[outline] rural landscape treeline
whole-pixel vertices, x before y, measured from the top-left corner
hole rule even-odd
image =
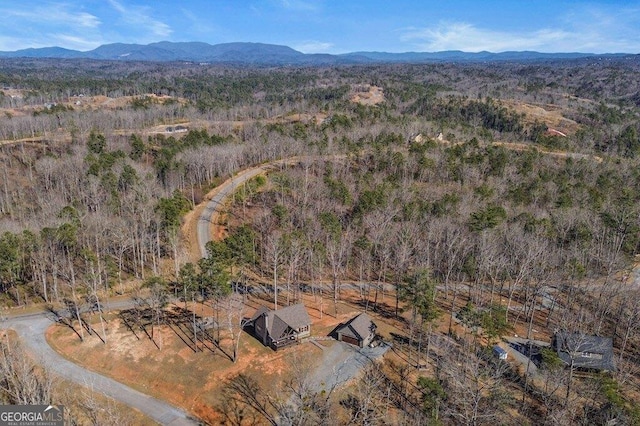
[[[81,339],[94,332],[106,345],[111,318],[100,306],[115,295],[130,295],[150,310],[149,333],[166,323],[168,304],[177,304],[192,313],[193,335],[197,351],[196,302],[209,307],[218,326],[217,342],[231,364],[242,358],[242,289],[269,288],[264,297],[277,306],[313,301],[321,315],[338,315],[338,304],[348,303],[397,328],[389,336],[395,353],[370,366],[346,387],[326,394],[301,385],[303,372],[291,370],[280,390],[298,397],[279,401],[247,372],[221,380],[208,422],[231,424],[346,424],[608,424],[640,423],[640,288],[635,256],[640,252],[640,62],[637,57],[491,63],[394,64],[263,68],[167,63],[37,59],[2,59],[0,68],[0,304],[6,311],[38,304],[68,311],[65,320]],[[547,341],[557,331],[613,338],[615,372],[580,372],[563,364],[554,351],[543,348],[537,371],[493,358],[491,348],[506,335]],[[201,259],[184,226],[186,215],[204,200],[205,194],[241,170],[278,160],[287,160],[237,189],[219,219],[226,230],[207,245],[208,257]],[[48,374],[34,364],[23,371],[7,362],[13,345],[7,340],[3,347],[0,401],[20,404],[20,374],[42,378]],[[80,422],[97,415],[98,409],[69,403]],[[33,388],[53,388],[54,399],[69,398],[47,377]],[[129,322],[146,321],[131,313]]]

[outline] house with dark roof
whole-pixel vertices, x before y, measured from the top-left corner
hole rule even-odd
[[[552,347],[556,352],[561,360],[568,366],[584,370],[611,371],[615,371],[615,367],[613,359],[613,343],[611,338],[587,335],[579,333],[569,333],[564,331],[560,331],[555,334],[552,341]]]
[[[270,310],[265,307],[259,308],[249,322],[253,324],[255,336],[262,341],[263,344],[276,350],[299,342],[310,335],[311,320],[303,304],[297,304],[276,310]]]
[[[336,329],[337,339],[360,347],[365,347],[374,339],[376,332],[377,326],[366,313],[361,313]]]

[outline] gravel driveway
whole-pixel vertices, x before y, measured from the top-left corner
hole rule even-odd
[[[232,194],[234,190],[252,178],[262,173],[270,168],[269,164],[254,168],[245,170],[225,182],[217,188],[217,192],[206,205],[198,220],[197,227],[197,238],[202,258],[206,256],[206,243],[210,241],[210,225],[214,213],[218,213],[224,202],[226,197]]]
[[[367,347],[362,349],[346,343],[335,341],[323,349],[322,362],[315,370],[310,380],[317,392],[324,390],[328,391],[344,384],[356,376],[361,370],[364,367],[374,360],[383,356],[390,347],[384,344],[374,348]]]
[[[195,425],[199,423],[192,419],[183,411],[167,403],[133,389],[114,380],[85,369],[63,358],[48,345],[45,338],[45,331],[53,323],[49,313],[40,313],[6,319],[0,326],[16,330],[27,350],[39,357],[37,361],[44,365],[52,372],[64,378],[97,391],[137,409],[160,424],[173,426],[184,425]]]

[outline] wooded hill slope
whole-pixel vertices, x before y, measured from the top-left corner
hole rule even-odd
[[[438,387],[423,391],[424,409],[399,417],[408,424],[436,416],[444,423],[504,421],[515,418],[551,424],[589,423],[612,417],[628,423],[638,418],[637,397],[640,339],[636,325],[640,294],[630,271],[640,248],[640,69],[634,61],[576,61],[528,63],[358,66],[268,69],[82,61],[14,60],[0,62],[0,259],[0,305],[17,306],[37,302],[65,303],[72,308],[118,292],[128,292],[161,274],[181,287],[181,272],[191,258],[179,231],[182,215],[202,200],[202,193],[242,168],[281,158],[319,156],[324,158],[272,173],[263,188],[251,187],[236,199],[235,216],[227,228],[231,239],[216,246],[230,268],[213,272],[242,274],[292,285],[323,282],[338,298],[342,281],[371,282],[371,292],[380,291],[382,282],[396,286],[398,298],[414,308],[408,340],[428,339],[437,312],[453,311],[474,326],[481,325],[493,338],[508,333],[509,325],[549,331],[560,328],[613,337],[618,371],[612,378],[576,380],[568,373],[548,369],[547,387],[538,388],[502,373],[498,379],[475,343],[460,370],[450,361],[429,361],[447,374],[433,375]],[[477,382],[478,411],[468,411],[466,367],[481,371],[487,382]],[[385,101],[373,106],[352,102],[353,95],[373,86],[381,88]],[[581,393],[560,394],[571,382]],[[437,306],[425,302],[425,295],[438,301]],[[221,268],[205,261],[199,268]],[[455,301],[466,301],[462,311]]]

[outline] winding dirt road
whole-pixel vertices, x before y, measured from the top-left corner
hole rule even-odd
[[[37,355],[37,361],[46,367],[50,371],[66,379],[101,393],[130,406],[140,411],[160,424],[173,426],[194,425],[200,424],[182,410],[168,403],[142,393],[114,380],[83,368],[64,358],[51,348],[45,338],[45,331],[56,321],[52,314],[45,312],[11,317],[0,323],[0,327],[13,329],[17,332],[29,352]],[[122,302],[118,304],[112,304],[111,309],[121,309],[127,306],[131,302]]]
[[[56,320],[47,313],[40,313],[11,317],[0,323],[0,328],[9,328],[15,330],[32,353],[38,354],[41,362],[63,378],[91,388],[139,410],[162,425],[193,425],[199,423],[182,410],[167,403],[135,390],[114,380],[85,369],[63,358],[49,346],[45,338],[45,331]],[[240,186],[252,178],[281,166],[294,164],[306,160],[313,161],[323,157],[313,157],[295,157],[264,164],[242,171],[225,182],[207,195],[208,200],[195,210],[193,220],[198,220],[195,231],[200,256],[206,256],[206,243],[211,240],[212,229],[226,199]],[[634,271],[636,282],[640,284],[640,268]],[[125,307],[113,304],[110,309],[121,309]],[[345,156],[333,156],[335,160]],[[590,157],[597,161],[602,161],[596,157]],[[508,149],[514,147],[504,144]],[[187,223],[188,228],[195,226]],[[556,153],[543,153],[552,155]]]
[[[215,189],[203,209],[198,218],[197,227],[197,239],[201,257],[206,257],[206,243],[211,240],[211,224],[216,223],[224,202],[228,196],[232,195],[236,188],[245,183],[252,178],[264,173],[273,168],[276,163],[269,163],[241,171],[235,176],[229,179]]]
[[[160,424],[175,426],[200,424],[181,409],[166,402],[140,392],[114,380],[86,369],[67,360],[51,348],[45,338],[46,329],[57,321],[49,312],[40,312],[34,314],[20,315],[7,318],[0,323],[0,327],[14,330],[29,351],[37,356],[37,361],[46,366],[49,370],[63,378],[90,388],[137,409]],[[254,177],[280,165],[295,163],[298,159],[289,159],[262,165],[244,170],[215,189],[210,199],[204,207],[198,219],[197,230],[198,240],[201,256],[206,254],[205,244],[210,240],[211,222],[216,219],[226,198],[232,194],[237,187]],[[117,303],[111,303],[109,308],[115,310],[127,308],[131,304],[130,300]]]
[[[343,160],[347,157],[344,155],[334,155],[332,156],[297,156],[271,162],[243,170],[217,187],[206,195],[206,200],[194,209],[194,216],[187,218],[183,230],[185,234],[189,235],[189,229],[194,228],[193,221],[197,219],[196,232],[196,237],[199,249],[199,257],[206,257],[206,243],[211,241],[218,218],[222,211],[223,204],[228,196],[232,195],[235,190],[252,178],[259,175],[278,168],[308,161],[317,161],[323,159]]]

